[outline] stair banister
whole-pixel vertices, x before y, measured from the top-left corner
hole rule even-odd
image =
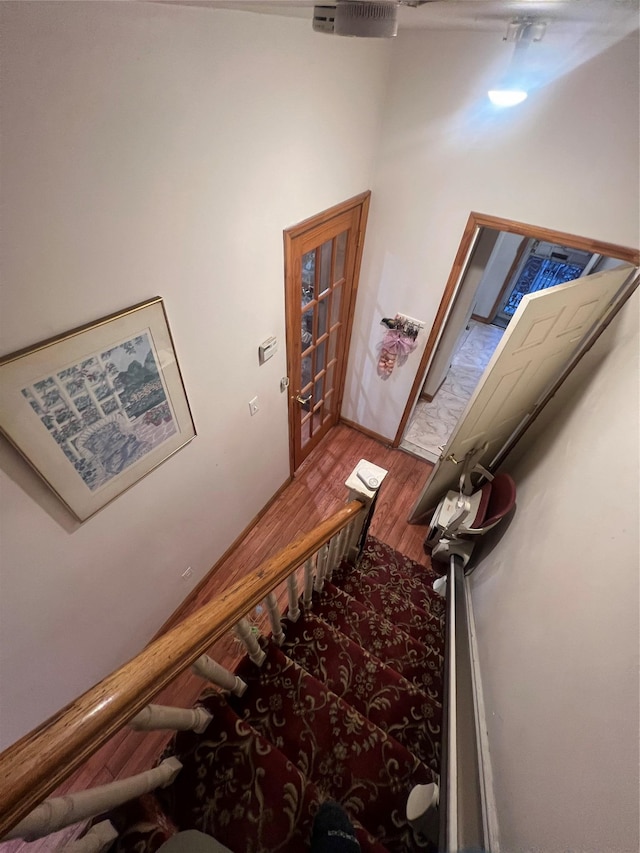
[[[247,684],[241,679],[233,673],[223,667],[214,660],[205,654],[196,660],[191,668],[194,674],[202,678],[239,697],[243,695],[247,688]]]
[[[105,812],[142,794],[171,784],[183,766],[176,757],[169,757],[156,767],[133,776],[115,781],[67,796],[58,797],[42,803],[13,828],[6,838],[23,838],[28,841],[36,839],[70,825]]]
[[[117,832],[109,820],[105,820],[98,823],[94,824],[85,835],[69,843],[62,849],[62,853],[102,853],[110,848],[118,835]]]
[[[258,568],[183,620],[180,624],[154,641],[139,654],[37,728],[23,737],[0,755],[0,839],[123,726],[145,707],[156,694],[208,650],[213,643],[237,623],[271,591],[354,519],[361,520],[366,501],[352,500],[333,515],[316,526],[314,530],[297,538],[278,554],[262,563]]]
[[[301,614],[299,606],[299,596],[295,571],[291,574],[287,580],[288,606],[288,619],[292,622],[296,622]]]
[[[204,732],[212,717],[203,707],[186,708],[149,704],[138,713],[128,724],[135,731],[150,731],[163,730]]]

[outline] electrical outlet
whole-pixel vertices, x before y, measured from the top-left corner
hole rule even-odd
[[[189,565],[186,569],[181,575],[183,579],[187,580],[191,578],[192,574],[192,569]]]
[[[250,415],[253,416],[259,411],[258,397],[256,396],[249,401],[249,405]]]

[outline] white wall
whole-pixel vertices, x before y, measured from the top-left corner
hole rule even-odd
[[[499,236],[492,254],[476,293],[476,302],[474,310],[475,314],[486,319],[493,319],[492,310],[503,286],[515,259],[518,251],[525,239],[520,235],[501,232]]]
[[[0,745],[7,745],[131,656],[143,645],[289,475],[286,396],[279,393],[279,378],[286,373],[282,229],[370,187],[389,44],[326,38],[312,33],[309,22],[198,8],[125,3],[1,3],[3,34],[2,87],[2,352],[7,353],[158,294],[164,297],[199,437],[85,525],[75,525],[51,493],[4,442],[0,448],[2,503],[2,553],[0,633]],[[257,344],[273,333],[280,339],[279,354],[259,368]],[[258,394],[261,408],[257,417],[249,418],[248,400]],[[190,584],[180,578],[189,564],[194,570]]]
[[[382,435],[394,437],[420,360],[420,347],[384,383],[376,376],[376,345],[383,333],[379,318],[402,311],[432,324],[470,211],[476,211],[631,246],[638,243],[638,41],[632,36],[534,92],[520,107],[498,113],[487,108],[486,92],[492,78],[504,68],[512,49],[497,33],[435,32],[402,31],[394,45],[391,80],[375,178],[343,415]],[[555,44],[551,26],[542,46],[548,69],[578,61],[576,50],[595,47],[584,39],[575,45]],[[424,348],[426,333],[419,340]]]
[[[637,292],[566,382],[504,465],[517,481],[517,509],[511,525],[470,576],[502,845],[504,851],[559,853],[569,850],[584,853],[635,853],[639,848],[638,726],[639,549],[638,370],[638,296]]]

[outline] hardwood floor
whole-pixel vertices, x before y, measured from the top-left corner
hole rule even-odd
[[[177,622],[257,567],[261,561],[275,554],[297,535],[310,529],[340,507],[346,500],[345,481],[359,460],[366,459],[390,471],[381,489],[369,533],[414,559],[427,564],[422,545],[426,531],[425,526],[407,524],[406,519],[413,504],[432,467],[430,463],[388,447],[368,436],[342,424],[334,428],[297,471],[292,481],[281,493],[235,550],[223,561],[179,611]],[[139,732],[123,729],[87,761],[54,795],[83,789],[135,774],[152,766],[170,739],[171,732]],[[155,703],[187,707],[193,704],[203,689],[203,681],[187,671],[154,698]],[[61,837],[71,838],[75,830],[70,828],[53,836],[30,843],[17,841],[0,844],[0,853],[37,853],[59,849]],[[228,633],[210,649],[209,654],[223,666],[233,669],[245,651],[232,635]],[[266,622],[266,612],[252,614],[252,620],[262,628]],[[280,602],[287,600],[284,584],[277,592]]]

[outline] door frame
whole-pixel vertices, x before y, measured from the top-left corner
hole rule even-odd
[[[464,283],[467,267],[482,228],[488,228],[560,244],[625,261],[637,267],[640,266],[640,250],[538,226],[476,212],[470,212],[443,294],[441,301],[415,376],[399,426],[392,445],[396,447],[400,446],[407,425],[448,320],[455,300]]]
[[[355,250],[355,261],[353,275],[353,284],[349,294],[341,354],[338,360],[342,362],[337,373],[335,389],[336,398],[335,402],[336,422],[339,420],[344,390],[347,364],[352,333],[353,322],[370,201],[371,191],[367,190],[302,221],[284,230],[284,272],[287,375],[291,381],[293,377],[293,366],[292,347],[296,346],[300,335],[300,329],[294,326],[287,295],[293,291],[293,279],[295,268],[293,249],[294,240],[302,236],[307,232],[322,226],[336,217],[359,207],[361,211]],[[290,472],[292,477],[295,471],[294,446],[294,410],[288,398],[289,450]]]

